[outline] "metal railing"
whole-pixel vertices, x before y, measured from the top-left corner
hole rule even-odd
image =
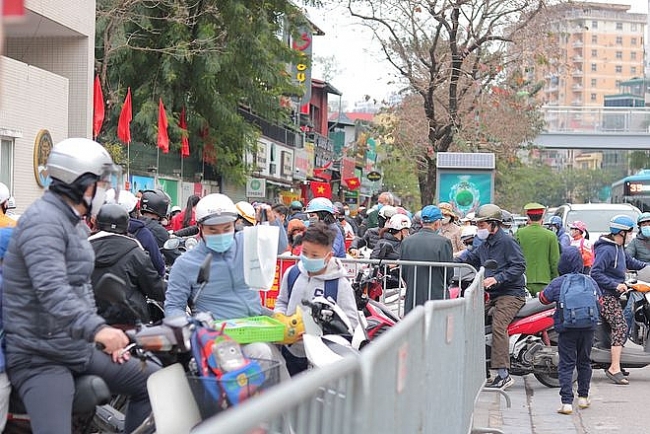
[[[544,116],[546,132],[566,132],[585,133],[604,132],[650,133],[650,109],[639,107],[578,107],[556,106],[542,106],[541,110]]]
[[[461,299],[426,302],[426,306],[418,306],[393,328],[364,348],[359,357],[350,357],[321,369],[309,371],[203,423],[193,430],[194,434],[224,433],[241,434],[264,432],[269,434],[290,433],[328,434],[333,433],[428,433],[465,434],[469,432],[500,432],[483,428],[473,427],[473,408],[485,382],[484,311],[482,280],[485,272],[481,268]],[[451,268],[456,264],[445,264]]]

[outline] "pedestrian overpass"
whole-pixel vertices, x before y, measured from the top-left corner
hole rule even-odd
[[[546,106],[541,109],[544,114],[546,125],[545,131],[534,140],[534,145],[549,149],[587,149],[592,150],[605,149],[636,150],[650,150],[650,108],[608,107],[574,107]]]

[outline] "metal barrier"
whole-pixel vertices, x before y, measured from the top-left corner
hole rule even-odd
[[[485,382],[485,360],[483,292],[482,282],[485,271],[481,269],[465,292],[465,298],[427,302],[425,306],[416,306],[403,320],[365,348],[358,358],[352,357],[324,368],[307,372],[205,422],[191,432],[195,434],[222,433],[294,433],[298,434],[363,433],[426,433],[465,434],[472,430],[474,407]],[[474,428],[475,432],[499,432],[482,428]],[[447,267],[453,267],[457,264],[443,264]]]

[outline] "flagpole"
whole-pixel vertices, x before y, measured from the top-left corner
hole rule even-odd
[[[180,161],[180,173],[181,189],[182,187],[183,179],[183,175],[184,165],[182,153],[181,152]]]
[[[158,188],[159,187],[158,182],[158,178],[160,161],[159,159],[160,149],[161,148],[157,147],[157,156],[156,169],[154,183],[154,188]]]
[[[127,143],[127,179],[130,183],[130,143]]]

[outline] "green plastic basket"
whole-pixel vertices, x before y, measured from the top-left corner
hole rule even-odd
[[[215,321],[214,326],[215,330],[220,330],[224,322],[226,324],[224,333],[237,342],[243,344],[258,342],[276,342],[284,340],[285,326],[282,322],[267,316],[252,317],[226,320],[224,321]]]

